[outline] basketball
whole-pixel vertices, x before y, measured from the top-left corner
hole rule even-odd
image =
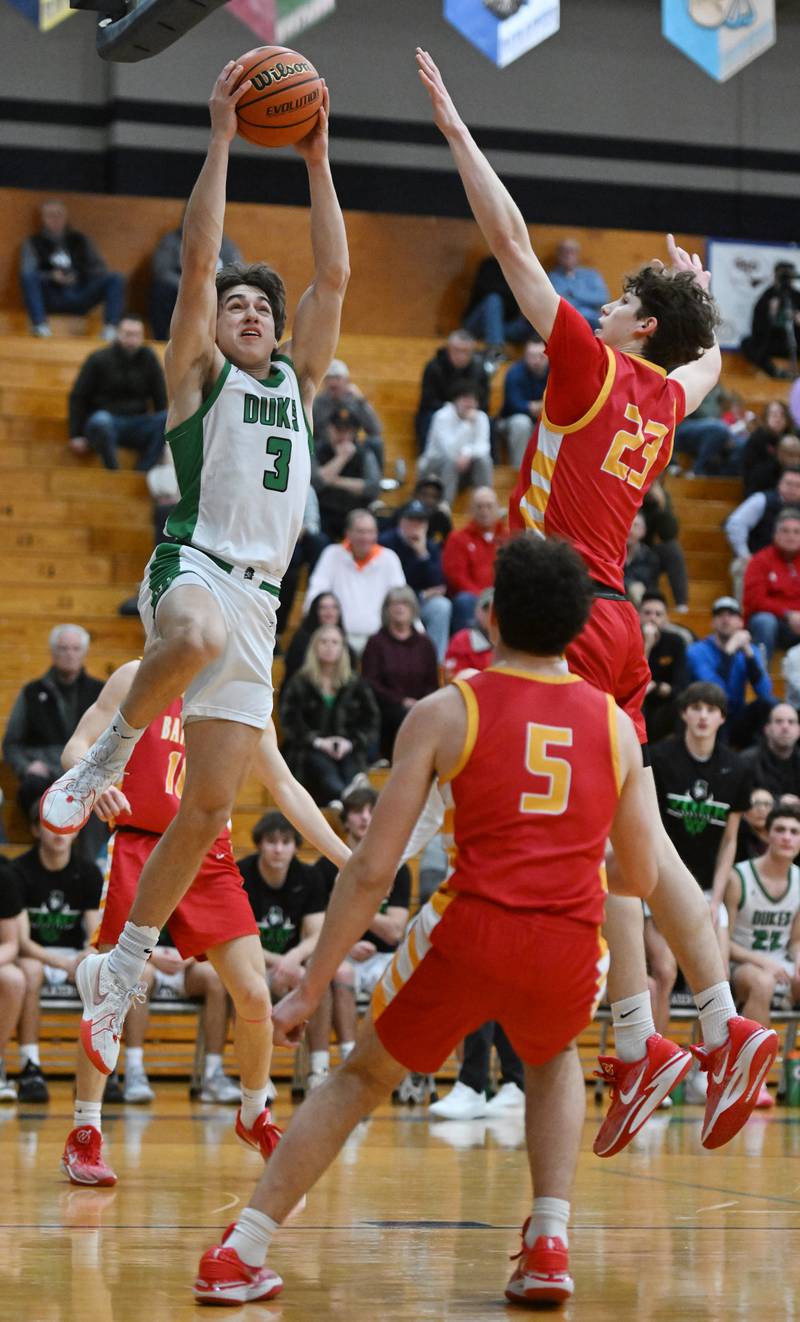
[[[238,86],[249,79],[252,85],[236,106],[239,134],[249,141],[265,147],[279,147],[288,146],[298,141],[314,128],[322,102],[323,82],[313,65],[296,51],[278,46],[262,46],[249,51],[237,61],[244,68]]]

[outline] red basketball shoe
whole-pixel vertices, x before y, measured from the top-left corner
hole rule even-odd
[[[758,1103],[761,1088],[774,1062],[778,1047],[778,1034],[754,1021],[738,1016],[728,1019],[729,1035],[725,1042],[713,1049],[696,1046],[691,1047],[708,1079],[708,1091],[701,1140],[706,1149],[714,1149],[728,1142],[742,1127]]]
[[[253,1126],[249,1129],[244,1126],[241,1117],[241,1107],[236,1114],[235,1131],[237,1139],[244,1145],[257,1151],[265,1161],[271,1156],[282,1136],[282,1130],[272,1122],[270,1109],[266,1107],[257,1118]]]
[[[574,1291],[574,1282],[569,1273],[568,1250],[560,1238],[539,1236],[530,1248],[526,1246],[525,1238],[530,1218],[525,1224],[522,1231],[523,1239],[520,1252],[511,1259],[516,1258],[517,1266],[505,1289],[505,1296],[512,1302],[542,1304],[560,1303],[570,1298]]]
[[[73,1184],[81,1185],[112,1186],[117,1183],[117,1176],[102,1158],[102,1135],[95,1127],[87,1125],[74,1128],[67,1137],[61,1161],[61,1169]]]
[[[692,1065],[692,1054],[657,1033],[647,1039],[645,1056],[639,1061],[625,1062],[609,1057],[599,1057],[601,1069],[596,1075],[611,1084],[612,1089],[610,1106],[593,1144],[593,1152],[600,1157],[612,1157],[626,1146],[672,1090],[688,1073]]]
[[[283,1290],[283,1281],[276,1273],[265,1267],[252,1267],[242,1261],[235,1250],[224,1248],[225,1242],[235,1227],[235,1223],[227,1228],[220,1245],[215,1245],[204,1253],[201,1259],[193,1289],[194,1298],[200,1303],[231,1306],[249,1302],[274,1298]]]

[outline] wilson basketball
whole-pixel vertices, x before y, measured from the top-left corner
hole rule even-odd
[[[244,67],[238,85],[249,79],[252,85],[236,106],[239,134],[250,141],[266,147],[281,147],[293,144],[310,132],[317,119],[323,96],[323,82],[313,65],[296,51],[278,46],[263,46],[249,51],[237,61]]]

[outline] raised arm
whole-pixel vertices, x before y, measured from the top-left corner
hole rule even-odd
[[[278,748],[274,725],[269,722],[257,747],[252,768],[253,772],[265,785],[272,795],[279,809],[305,838],[338,867],[342,867],[350,855],[350,850],[330,826],[308,792],[292,775]]]
[[[431,98],[435,123],[447,140],[474,216],[492,252],[497,259],[521,311],[546,341],[549,337],[558,311],[559,298],[533,249],[522,214],[498,176],[480,151],[457,111],[436,65],[428,52],[418,48],[416,54],[419,75]]]
[[[334,357],[339,337],[342,305],[349,277],[349,256],[344,221],[332,179],[328,154],[328,129],[329,95],[326,87],[318,120],[313,130],[295,146],[305,161],[308,174],[311,206],[311,241],[314,265],[312,282],[300,299],[294,318],[292,340],[289,348],[299,379],[306,412],[310,414],[314,394]]]
[[[701,358],[681,366],[670,373],[670,378],[678,381],[683,387],[686,399],[686,415],[692,414],[718,382],[721,371],[721,354],[717,342],[704,352]],[[699,254],[690,254],[676,244],[672,234],[667,234],[667,246],[671,269],[679,271],[692,271],[698,284],[708,292],[710,285],[710,273],[705,270]]]

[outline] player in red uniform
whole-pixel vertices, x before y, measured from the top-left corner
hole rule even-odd
[[[267,1100],[272,1045],[271,1008],[257,926],[231,848],[230,831],[226,828],[208,851],[197,876],[166,925],[182,958],[208,958],[230,995],[236,1011],[235,1044],[241,1072],[242,1102],[234,1124],[238,1140],[269,1157],[281,1133],[272,1122]],[[185,774],[185,752],[179,699],[148,726],[129,761],[122,787],[111,787],[98,800],[95,811],[114,825],[96,943],[102,949],[113,945],[126,921],[143,865],[178,811]],[[75,1184],[115,1184],[116,1176],[103,1160],[100,1124],[101,1102],[106,1072],[92,1047],[92,1022],[83,1019],[77,1067],[74,1126],[66,1141],[61,1167]],[[294,780],[279,753],[271,722],[258,747],[253,767],[290,821],[339,867],[350,853],[322,816],[305,790]],[[88,709],[64,751],[65,765],[77,759],[125,698],[139,662],[123,664],[109,679],[94,705]]]
[[[588,625],[566,654],[573,670],[612,695],[636,723],[642,743],[646,737],[640,709],[649,675],[636,613],[623,596],[622,568],[628,529],[648,487],[669,462],[677,423],[697,407],[719,378],[721,359],[714,333],[717,315],[699,256],[690,257],[669,238],[670,272],[657,260],[626,281],[623,295],[603,307],[596,337],[577,312],[559,298],[533,250],[524,218],[464,125],[429,54],[417,50],[418,70],[431,98],[435,120],[449,144],[474,215],[523,312],[546,342],[550,371],[542,416],[527,451],[510,515],[537,533],[565,538],[580,552],[595,582],[595,600]],[[777,1034],[737,1015],[704,896],[672,846],[661,823],[652,775],[648,770],[650,834],[658,868],[658,887],[648,903],[695,993],[705,1046],[695,1050],[709,1079],[702,1143],[711,1149],[727,1141],[746,1122],[777,1051]],[[593,1146],[597,1155],[610,1156],[625,1146],[664,1097],[663,1083],[681,1049],[656,1034],[646,979],[640,906],[612,899],[607,910],[606,934],[612,954],[609,989],[619,1059],[600,1062],[612,1086],[612,1104]]]
[[[294,1040],[336,969],[386,894],[436,776],[453,807],[456,860],[451,876],[418,914],[373,996],[372,1015],[348,1061],[300,1107],[270,1162],[247,1210],[201,1261],[194,1293],[202,1303],[237,1303],[277,1295],[283,1281],[263,1265],[270,1236],[297,1200],[329,1166],[350,1131],[409,1071],[434,1071],[466,1034],[488,1020],[500,1020],[525,1065],[528,1144],[535,1198],[518,1262],[505,1294],[515,1301],[557,1302],[571,1295],[566,1229],[585,1106],[585,1085],[574,1039],[590,1021],[601,979],[605,844],[609,831],[639,896],[650,892],[656,869],[643,845],[648,825],[643,771],[633,724],[608,696],[567,671],[561,652],[587,619],[592,586],[578,555],[566,545],[522,535],[499,550],[491,628],[497,664],[466,681],[459,680],[418,703],[400,729],[391,774],[365,837],[338,879],[318,944],[302,983],[274,1010],[277,1040]]]

